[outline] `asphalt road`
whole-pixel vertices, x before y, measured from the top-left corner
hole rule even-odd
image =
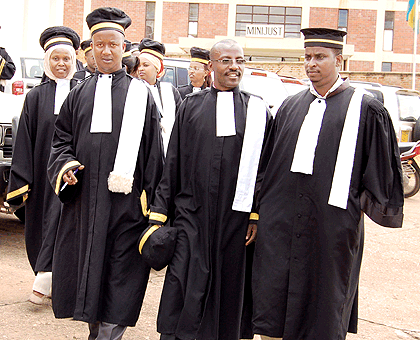
[[[380,227],[366,218],[366,228],[365,246],[360,283],[359,302],[359,334],[349,334],[347,340],[379,340],[420,339],[420,217],[420,194],[414,197],[406,200],[404,225],[402,229],[391,229]],[[86,324],[68,319],[55,320],[50,306],[38,306],[26,301],[32,289],[33,275],[26,257],[24,246],[23,225],[13,216],[0,214],[0,339],[21,340],[42,340],[87,339],[88,333]],[[164,273],[165,272],[152,272],[141,314],[136,327],[127,329],[123,340],[158,340],[155,323]]]

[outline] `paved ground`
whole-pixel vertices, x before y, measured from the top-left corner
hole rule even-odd
[[[420,339],[420,220],[417,216],[420,212],[420,193],[413,198],[406,200],[404,228],[395,230],[380,227],[370,221],[366,220],[366,238],[360,285],[359,316],[359,334],[349,334],[347,340],[379,340]],[[26,301],[32,287],[33,277],[24,249],[23,226],[12,216],[0,214],[0,339],[21,340],[38,340],[51,339],[58,340],[71,339],[75,340],[87,339],[87,324],[70,320],[55,320],[50,306],[36,306]],[[155,322],[164,272],[152,272],[141,315],[136,327],[128,329],[123,339],[127,340],[158,340],[159,337],[155,330]]]

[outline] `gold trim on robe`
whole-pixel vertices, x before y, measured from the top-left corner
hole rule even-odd
[[[56,180],[55,192],[58,196],[58,194],[60,190],[60,185],[62,181],[62,177],[64,174],[66,172],[72,168],[77,167],[81,165],[80,162],[74,160],[65,164],[59,173]]]
[[[151,211],[149,218],[149,220],[157,221],[163,223],[165,223],[167,219],[167,216],[163,214],[152,212]]]
[[[26,185],[7,194],[6,200],[9,200],[14,198],[20,195],[27,193],[29,190],[29,186],[27,183]]]

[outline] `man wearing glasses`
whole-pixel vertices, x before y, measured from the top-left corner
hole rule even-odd
[[[151,208],[149,223],[163,225],[169,220],[178,233],[175,254],[167,269],[158,317],[157,328],[162,340],[197,339],[230,340],[253,335],[241,333],[241,318],[243,314],[246,258],[246,246],[254,241],[256,234],[256,225],[247,226],[254,215],[251,212],[255,180],[263,141],[271,121],[271,116],[264,103],[260,98],[241,91],[238,86],[243,74],[245,61],[242,48],[234,40],[222,40],[211,48],[209,68],[214,72],[214,83],[210,88],[188,95],[180,106],[169,143],[164,173],[156,192],[156,198]],[[251,325],[249,321],[242,324]]]

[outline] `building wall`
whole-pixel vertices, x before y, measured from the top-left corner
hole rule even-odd
[[[199,3],[198,32],[198,38],[213,38],[218,35],[225,36],[227,35],[228,23],[228,18],[229,4],[204,3]]]
[[[76,31],[81,38],[83,35],[83,25],[85,25],[85,18],[83,17],[84,11],[84,0],[64,0],[64,12],[65,14],[63,20],[63,25],[71,28]]]
[[[350,58],[349,65],[349,70],[352,71],[373,71],[374,66],[374,62],[372,61],[363,61],[351,60]]]
[[[338,8],[324,8],[312,7],[310,10],[309,27],[322,27],[336,29],[338,25]]]
[[[188,33],[189,4],[190,3],[184,2],[163,2],[163,13],[162,36],[162,43],[178,43],[178,37],[187,37]]]
[[[406,12],[395,12],[395,19],[394,23],[395,27],[394,31],[393,48],[393,53],[407,53],[409,54],[413,53],[413,41],[414,43],[413,37],[414,37],[413,33],[413,29],[407,24],[406,19]],[[417,54],[420,54],[420,45],[418,42],[417,49]]]
[[[377,14],[376,11],[371,10],[351,9],[348,16],[348,30],[347,43],[355,45],[355,51],[370,52],[375,52],[376,23]]]

